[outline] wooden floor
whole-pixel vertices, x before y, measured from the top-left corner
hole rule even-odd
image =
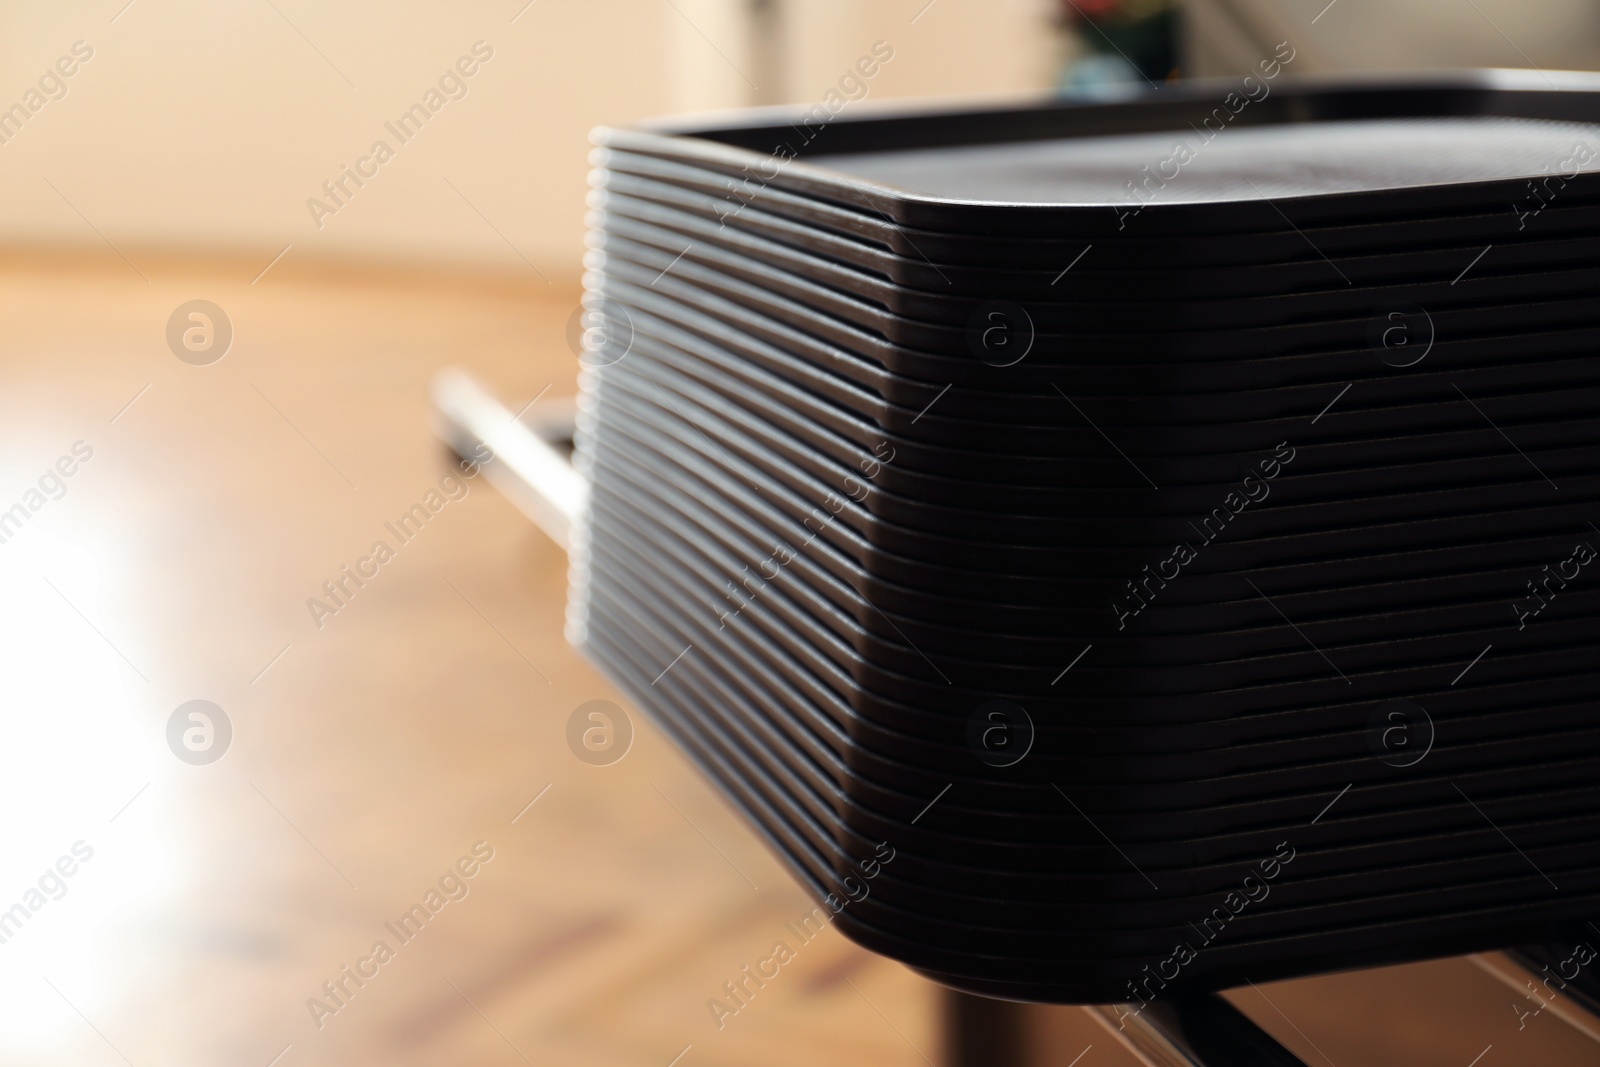
[[[581,702],[622,697],[563,642],[564,555],[479,478],[402,544],[386,528],[440,485],[447,463],[431,432],[427,382],[446,363],[473,369],[510,402],[572,393],[576,366],[565,337],[577,294],[500,279],[277,269],[252,286],[257,264],[191,264],[136,256],[148,282],[122,261],[12,256],[0,263],[0,512],[21,501],[78,441],[93,450],[0,548],[0,676],[6,679],[0,790],[9,830],[0,863],[0,907],[44,901],[0,947],[0,1062],[9,1065],[620,1065],[943,1065],[934,986],[825,932],[720,1029],[706,1006],[811,906],[730,810],[642,716],[630,754],[606,768],[581,763],[566,745],[566,719]],[[1464,1066],[1493,1041],[1483,1064],[1582,1062],[1558,1020],[1539,1018],[1517,1033],[1511,998],[1460,961],[1268,988],[1274,1007],[1239,1000],[1316,1063]],[[209,367],[180,362],[165,339],[172,310],[196,297],[221,305],[233,324],[231,350]],[[168,748],[168,720],[181,703],[213,701],[232,723],[232,742],[217,762],[190,766]],[[1039,1015],[1064,1064],[1086,1047],[1081,1067],[1131,1062],[1078,1011]],[[307,602],[384,540],[394,553],[335,613],[315,618]],[[443,880],[442,906],[409,941],[389,928]],[[93,853],[63,880],[45,873],[79,841]],[[475,849],[490,858],[459,882],[446,875]]]

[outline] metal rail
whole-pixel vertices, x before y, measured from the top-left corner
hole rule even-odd
[[[570,550],[572,529],[588,509],[589,483],[577,473],[568,457],[550,442],[571,437],[573,412],[570,405],[533,405],[538,410],[533,418],[519,418],[474,379],[461,370],[451,369],[439,373],[431,387],[438,433],[463,459],[480,456],[479,445],[487,446],[493,456],[479,464],[490,481],[562,547]]]
[[[1296,1057],[1225,999],[1213,993],[1179,995],[1154,1001],[1136,1012],[1132,1004],[1092,1006],[1084,1009],[1149,1067],[1303,1067],[1303,1061]]]

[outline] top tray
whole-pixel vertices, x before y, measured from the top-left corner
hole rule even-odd
[[[908,227],[1028,238],[1268,231],[1338,220],[1398,218],[1483,205],[1501,206],[1513,231],[1520,221],[1516,207],[1600,194],[1600,142],[1589,123],[1600,117],[1600,75],[1483,71],[1421,78],[1211,81],[1169,87],[1118,103],[1049,102],[1006,108],[873,110],[825,118],[795,109],[772,109],[728,126],[665,122],[640,130],[597,129],[595,144],[682,162],[728,175],[730,211],[771,187],[869,212]]]

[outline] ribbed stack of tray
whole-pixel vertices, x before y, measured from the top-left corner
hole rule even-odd
[[[1600,357],[1600,140],[1594,79],[1538,87],[1498,77],[1418,86],[1276,87],[1216,134],[1205,122],[1228,87],[1174,90],[1132,103],[814,119],[766,114],[744,126],[597,132],[586,303],[592,320],[575,461],[592,481],[591,516],[576,542],[570,633],[739,805],[851,938],[958,987],[1040,1001],[1147,1001],[1173,982],[1211,986],[1533,941],[1592,911],[1600,892],[1600,723],[1595,714],[1600,605]]]

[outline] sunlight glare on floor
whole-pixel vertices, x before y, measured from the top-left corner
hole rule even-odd
[[[100,634],[107,627],[100,613],[101,569],[91,551],[39,525],[19,531],[0,546],[0,673],[6,689],[0,703],[0,806],[6,816],[5,847],[0,850],[0,1038],[40,1040],[65,1028],[83,1026],[77,1011],[92,1019],[108,993],[92,963],[96,939],[111,918],[157,889],[163,864],[149,796],[136,796],[151,780],[157,738],[137,716],[136,688],[146,685]]]

